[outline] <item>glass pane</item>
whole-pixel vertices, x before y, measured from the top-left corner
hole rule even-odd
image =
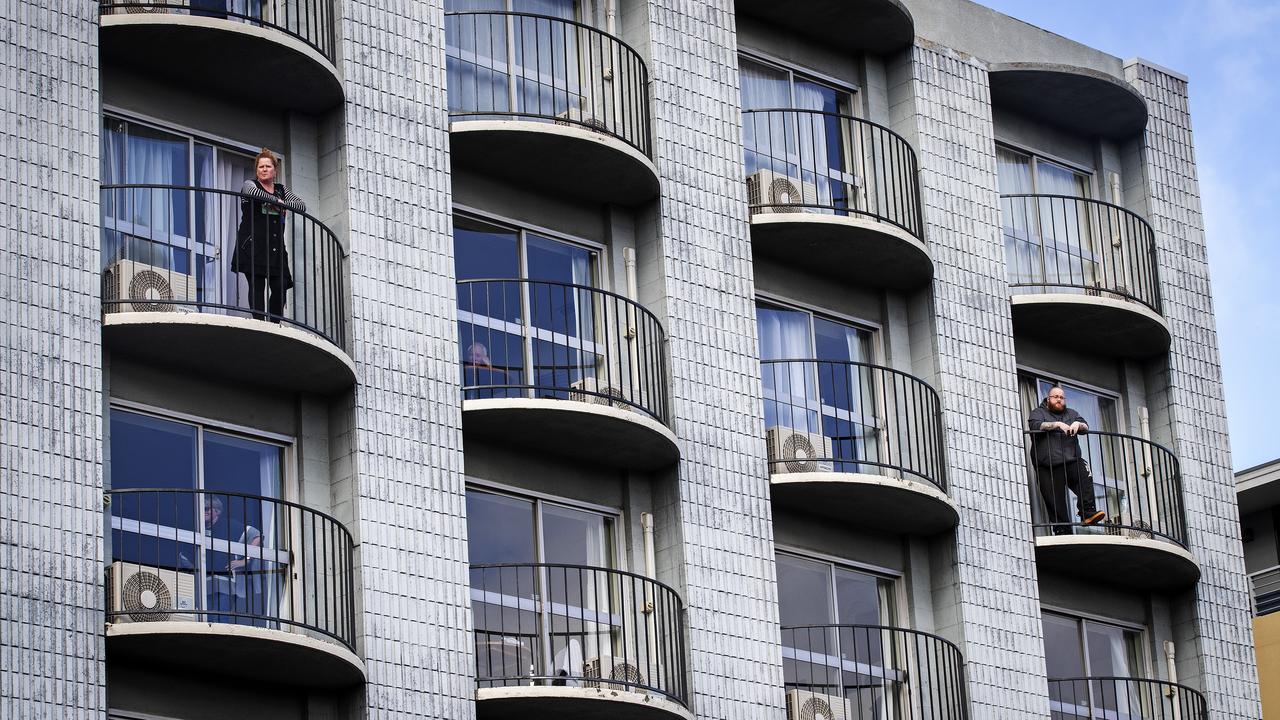
[[[552,118],[557,117],[584,118],[590,114],[594,106],[581,81],[580,53],[578,48],[579,32],[575,25],[542,18],[518,16],[512,17],[518,112]],[[546,1],[535,9],[567,14],[567,19],[573,19],[573,3]]]
[[[1049,613],[1044,613],[1043,620],[1047,678],[1052,679],[1081,677],[1085,675],[1085,669],[1080,637],[1080,630],[1078,621]]]
[[[164,488],[195,489],[197,480],[196,457],[197,428],[191,425],[157,418],[124,410],[113,408],[111,412],[111,435],[110,439],[111,461],[111,485],[112,489],[145,488]]]
[[[494,278],[503,279],[520,277],[517,244],[517,233],[513,230],[503,228],[462,216],[454,216],[454,229],[455,272],[458,280]]]
[[[606,375],[602,356],[593,353],[581,351],[565,344],[536,339],[532,345],[532,365],[536,396],[540,398],[569,399],[571,392],[583,378],[596,378],[602,381],[592,387],[599,393],[609,393],[610,380],[617,385],[618,379],[616,372],[610,377]]]
[[[1034,192],[1031,177],[1031,157],[1002,146],[997,146],[997,163],[999,190],[1000,194],[1026,194]]]
[[[603,568],[613,568],[612,520],[598,514],[550,504],[544,504],[542,514],[545,562],[581,565]]]
[[[533,502],[485,492],[469,490],[467,494],[468,546],[470,562],[476,564],[519,563],[532,563],[536,561]]]
[[[745,58],[740,58],[740,76],[742,108],[745,110],[783,108],[791,107],[789,72]]]
[[[1134,662],[1134,653],[1136,646],[1137,633],[1117,627],[1100,623],[1086,621],[1085,625],[1089,659],[1089,673],[1094,676],[1131,677],[1141,677],[1139,669]]]
[[[867,574],[845,569],[835,568],[835,575],[837,610],[837,617],[840,624],[872,625],[890,624],[891,606],[882,605],[883,593],[888,581]]]
[[[595,253],[573,245],[530,234],[527,238],[528,279],[548,282],[529,284],[529,312],[534,327],[590,341],[596,334],[595,304],[596,298],[590,290],[570,287],[574,285],[589,287],[594,285]]]
[[[819,429],[817,399],[816,372],[813,362],[762,363],[766,428],[781,427],[816,433]],[[761,360],[809,360],[813,354],[811,326],[811,316],[807,313],[758,302],[757,315]]]
[[[835,621],[831,596],[831,565],[784,554],[777,554],[778,587],[780,622],[783,627],[810,625],[826,625]]]
[[[527,566],[476,569],[477,564],[532,563],[536,561],[536,543],[534,531],[534,507],[533,502],[490,493],[467,490],[468,549],[472,568],[471,581],[478,678],[482,687],[502,684],[485,678],[517,678],[538,673],[541,666],[540,625],[533,601],[540,596],[540,579],[535,569]]]
[[[459,345],[462,367],[462,380],[466,399],[484,399],[522,396],[523,392],[520,388],[526,385],[524,370],[524,345],[519,335],[501,331],[490,326],[495,323],[478,324],[459,322]]]

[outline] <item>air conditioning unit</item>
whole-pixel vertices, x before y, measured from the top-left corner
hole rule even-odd
[[[574,125],[583,126],[597,131],[608,132],[608,126],[605,121],[589,113],[584,113],[580,108],[570,108],[567,110],[557,114],[555,123],[561,125]]]
[[[817,204],[818,198],[817,187],[810,183],[805,183],[795,178],[765,170],[761,170],[747,177],[748,203],[753,213],[782,213],[815,212],[817,208],[803,206]]]
[[[622,683],[633,686],[646,684],[646,680],[636,665],[629,662],[624,658],[613,656],[593,657],[585,662],[583,673],[584,677],[583,686],[591,688],[604,688],[626,689]],[[614,683],[600,682],[604,679],[618,681]]]
[[[194,621],[196,606],[195,581],[193,572],[154,568],[116,560],[109,568],[107,581],[108,591],[107,603],[113,622],[151,622],[185,620]]]
[[[631,405],[622,400],[624,394],[619,389],[608,385],[592,377],[587,377],[572,383],[570,387],[569,399],[575,401],[610,406],[620,409],[630,409]]]
[[[194,300],[195,283],[192,276],[122,258],[108,265],[104,272],[103,303],[108,312],[172,312],[185,306],[176,303]]]
[[[847,701],[841,697],[806,690],[793,689],[786,691],[786,700],[787,720],[847,720],[851,715]]]
[[[770,472],[774,474],[810,472],[829,472],[833,470],[831,439],[819,433],[812,433],[781,426],[775,426],[767,430],[768,457],[770,462]]]

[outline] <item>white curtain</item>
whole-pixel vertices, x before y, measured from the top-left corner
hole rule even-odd
[[[1093,247],[1090,214],[1086,205],[1069,199],[1040,199],[1040,224],[1046,245],[1046,264],[1049,283],[1075,286],[1092,285],[1096,276],[1096,260]],[[1070,198],[1087,198],[1087,183],[1084,177],[1064,167],[1045,161],[1036,163],[1036,185],[1038,194],[1066,196]]]
[[[1042,281],[1040,235],[1037,225],[1034,201],[1023,198],[1012,198],[1002,202],[1002,223],[1009,279],[1013,283],[1030,283]],[[997,159],[999,190],[1002,195],[1029,194],[1033,192],[1031,160],[1028,156],[997,146]]]
[[[808,432],[819,432],[817,388],[814,383],[812,363],[806,362],[770,363],[762,365],[766,405],[766,425],[776,424]],[[768,306],[758,306],[757,312],[761,360],[812,360],[813,342],[810,325],[810,317],[807,313]]]
[[[747,173],[751,174],[763,169],[798,178],[798,173],[794,168],[794,151],[790,143],[791,114],[784,112],[760,112],[744,115],[744,143],[746,150]],[[789,108],[791,104],[789,76],[787,72],[743,58],[740,63],[740,75],[742,106],[743,110]]]
[[[796,129],[797,133],[796,146],[801,181],[813,188],[812,194],[802,193],[804,203],[832,204],[830,181],[833,177],[839,178],[842,168],[831,166],[831,145],[840,143],[839,134],[829,134],[827,116],[810,113],[796,113]],[[811,82],[798,80],[794,84],[794,107],[801,110],[822,111],[834,111],[829,102],[834,91]]]

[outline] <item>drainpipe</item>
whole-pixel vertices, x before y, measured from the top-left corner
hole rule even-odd
[[[636,346],[637,335],[636,308],[628,303],[626,311],[626,330],[625,335],[628,345],[628,355],[627,359],[630,371],[631,398],[643,407],[645,398],[641,397],[641,381],[639,363],[639,350]],[[623,249],[627,299],[634,303],[638,301],[637,265],[634,248],[627,247]]]
[[[1171,641],[1164,641],[1163,644],[1167,668],[1167,672],[1170,683],[1177,684],[1177,672],[1175,659],[1176,653],[1175,644]],[[1181,708],[1180,704],[1177,700],[1178,688],[1170,686],[1166,692],[1166,696],[1170,698],[1172,702],[1173,712],[1173,720],[1181,720]]]
[[[1142,446],[1142,458],[1143,464],[1141,471],[1146,483],[1150,507],[1150,520],[1153,532],[1159,525],[1158,498],[1156,491],[1151,446],[1151,435],[1149,413],[1148,407],[1138,407],[1141,438],[1145,441]]]

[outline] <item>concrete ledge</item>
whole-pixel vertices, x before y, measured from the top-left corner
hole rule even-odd
[[[659,177],[655,166],[642,152],[612,135],[576,126],[536,120],[481,120],[458,116],[450,124],[450,150],[454,169],[465,169],[559,195],[595,202],[635,205],[655,199],[659,192]]]
[[[904,534],[929,535],[953,528],[958,524],[959,516],[954,504],[946,494],[936,487],[925,482],[864,473],[810,472],[806,473],[775,473],[770,476],[773,503],[777,506],[808,514],[879,530]]]
[[[1173,542],[1163,539],[1134,538],[1121,535],[1091,534],[1035,537],[1037,567],[1086,580],[1088,584],[1099,584],[1139,590],[1175,590],[1194,586],[1201,576],[1200,567],[1190,552]]]
[[[114,312],[103,315],[103,345],[111,351],[147,362],[244,383],[287,390],[331,394],[350,387],[356,379],[355,365],[342,349],[311,333],[289,325],[221,314],[190,312]]]
[[[322,640],[302,633],[229,624],[188,621],[120,622],[107,624],[106,645],[109,661],[142,666],[156,666],[251,679],[258,683],[267,682],[299,687],[332,688],[364,683],[365,669],[360,659],[346,647],[332,640]]]
[[[530,720],[546,718],[560,720],[693,720],[693,714],[681,705],[661,695],[606,688],[585,688],[554,686],[514,686],[495,688],[479,688],[476,694],[476,711],[478,720]]]
[[[1142,133],[1148,120],[1148,112],[1145,101],[1135,88],[1123,79],[1095,69],[1071,65],[1039,62],[994,63],[989,67],[992,104],[997,108],[1011,110],[1040,122],[1086,137],[1099,136],[1111,139],[1127,139]]]
[[[782,29],[846,52],[884,54],[905,48],[911,44],[915,35],[913,19],[904,5],[897,0],[810,0],[804,3],[791,3],[766,0],[736,0],[735,5],[737,14],[751,16],[772,27]]]
[[[1141,303],[1082,293],[1044,293],[1022,292],[1011,296],[1015,337],[1026,336],[1058,342],[1064,337],[1069,337],[1074,345],[1092,353],[1137,358],[1153,356],[1169,351],[1171,336],[1166,322],[1160,315]]]
[[[100,46],[104,66],[122,64],[187,85],[197,92],[212,91],[231,98],[287,110],[291,109],[314,113],[339,105],[343,99],[342,83],[336,67],[316,49],[284,31],[233,20],[163,12],[100,15]],[[252,78],[273,77],[269,89]],[[157,57],[167,58],[163,63],[154,62]]]
[[[863,216],[842,216],[813,212],[779,213],[765,211],[751,214],[752,247],[757,256],[770,258],[788,266],[865,286],[902,290],[914,289],[928,284],[933,276],[933,263],[924,243],[906,231],[894,225]]]
[[[640,470],[651,470],[670,465],[678,461],[680,455],[678,441],[670,429],[639,410],[623,409],[593,403],[558,399],[503,398],[466,400],[462,403],[464,434],[494,439],[510,445],[545,451],[554,454],[608,466]]]

